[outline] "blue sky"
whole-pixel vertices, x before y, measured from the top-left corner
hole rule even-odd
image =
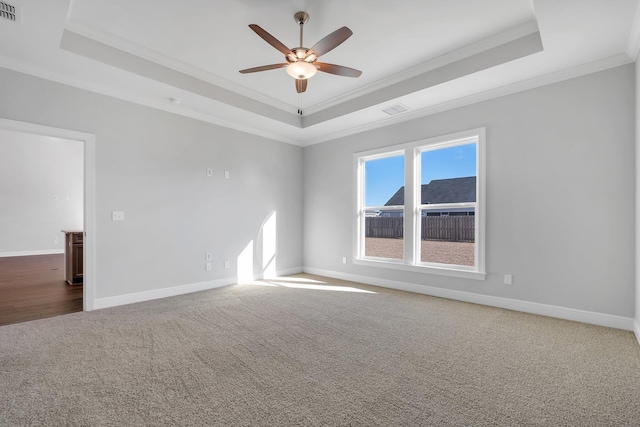
[[[442,179],[472,176],[476,176],[476,144],[467,144],[459,146],[423,152],[421,158],[421,167],[422,171],[421,183],[426,184],[435,179]],[[383,206],[399,188],[404,185],[404,155],[367,161],[365,165],[365,206]]]

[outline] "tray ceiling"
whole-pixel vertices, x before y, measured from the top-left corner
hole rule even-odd
[[[0,66],[20,71],[229,127],[304,146],[495,96],[626,63],[634,59],[634,20],[639,0],[450,0],[410,0],[399,2],[363,0],[340,1],[186,0],[179,2],[109,0],[13,0],[21,14],[19,22],[0,22]],[[307,47],[344,25],[355,34],[321,59],[364,71],[359,79],[319,73],[310,79],[307,92],[297,95],[292,78],[282,69],[243,75],[237,70],[284,61],[283,55],[250,30],[247,24],[258,24],[290,48],[298,45],[298,28],[292,16],[299,10],[309,13],[304,43]],[[408,110],[392,116],[382,111],[400,103]]]

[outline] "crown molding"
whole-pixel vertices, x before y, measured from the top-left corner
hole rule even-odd
[[[122,91],[109,87],[77,81],[50,71],[0,57],[0,66],[7,69],[58,83],[156,109],[262,137],[281,142],[303,147],[309,146],[420,118],[461,107],[512,94],[628,64],[634,61],[626,54],[619,54],[604,59],[519,82],[461,98],[386,118],[370,124],[351,127],[334,132],[329,132],[319,137],[304,139],[304,130],[300,131],[301,138],[292,137],[276,132],[267,131],[247,124],[252,120],[243,120],[242,124],[186,109],[182,106],[176,106],[167,102],[162,102],[133,95],[129,92]]]
[[[280,133],[271,132],[209,115],[189,110],[185,108],[171,104],[167,101],[163,102],[133,95],[131,92],[119,91],[113,88],[71,79],[53,72],[4,58],[0,56],[0,67],[31,76],[117,99],[175,114],[246,133],[289,144],[300,146],[300,140],[286,136]],[[253,114],[245,110],[243,114]],[[252,123],[245,119],[242,123]]]
[[[87,38],[119,50],[185,74],[203,81],[247,97],[292,114],[296,114],[296,107],[246,88],[215,75],[202,69],[174,59],[155,51],[141,46],[137,44],[111,34],[100,32],[72,20],[68,20],[65,24],[65,29],[72,32]]]
[[[352,91],[318,104],[311,106],[305,108],[305,117],[321,111],[332,108],[343,103],[400,83],[412,78],[425,74],[451,64],[519,39],[538,32],[538,26],[536,21],[529,21],[525,23],[463,47],[432,59],[417,66],[382,79],[356,90]]]
[[[551,73],[468,96],[420,109],[413,110],[396,116],[391,116],[377,122],[345,129],[319,137],[301,141],[299,145],[304,147],[337,139],[396,124],[481,102],[563,81],[628,64],[634,62],[625,54],[619,54],[601,60],[579,65],[571,68]]]

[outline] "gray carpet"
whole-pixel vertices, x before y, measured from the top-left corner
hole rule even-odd
[[[0,327],[0,425],[5,426],[201,426],[205,425],[278,426],[304,425],[397,426],[640,426],[640,349],[633,333],[306,275],[297,275],[266,285],[239,285],[172,298]]]

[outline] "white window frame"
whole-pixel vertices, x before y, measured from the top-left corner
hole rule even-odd
[[[484,280],[486,276],[485,265],[485,200],[486,189],[485,167],[485,127],[382,148],[355,153],[354,158],[354,234],[353,263],[360,265],[480,280]],[[405,155],[404,240],[404,260],[365,256],[363,244],[365,229],[365,213],[364,186],[365,182],[364,165],[366,161],[401,155]],[[476,203],[460,203],[441,205],[421,205],[420,160],[422,152],[442,148],[468,144],[476,142]],[[475,207],[475,266],[468,266],[430,263],[420,262],[421,229],[421,212],[423,208],[440,207]],[[393,207],[375,207],[367,206],[365,210],[387,210]]]

